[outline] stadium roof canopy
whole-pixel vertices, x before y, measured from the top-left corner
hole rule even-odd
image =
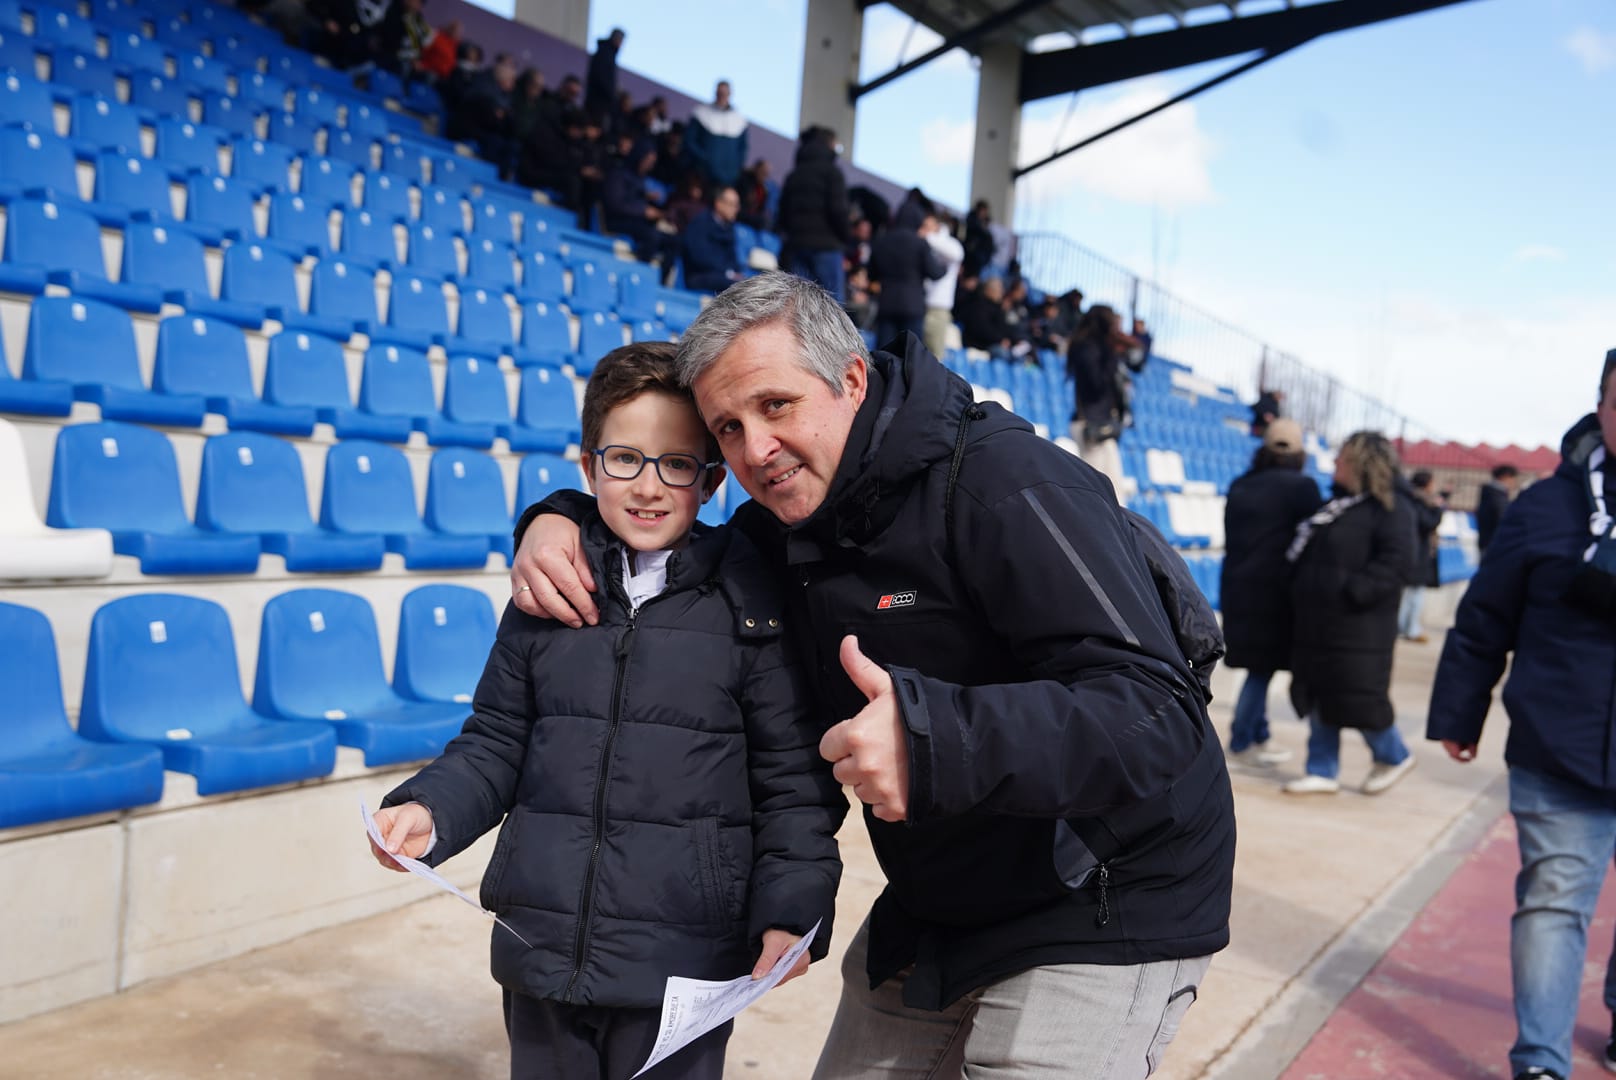
[[[959,46],[975,52],[989,45],[1011,43],[1023,48],[1019,94],[1022,103],[1204,62],[1258,51],[1271,57],[1323,35],[1464,2],[1459,0],[1249,0],[1207,4],[1200,0],[891,0],[892,5],[944,38],[939,47],[851,90],[853,100]]]

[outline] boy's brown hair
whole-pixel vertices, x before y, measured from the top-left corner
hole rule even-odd
[[[600,447],[600,440],[605,421],[610,412],[645,393],[657,393],[695,406],[691,392],[679,383],[675,361],[678,346],[667,342],[641,342],[614,349],[599,360],[586,386],[581,413],[582,442],[580,447],[586,469],[591,467],[591,453]],[[717,441],[705,428],[703,461],[715,462],[720,460]]]

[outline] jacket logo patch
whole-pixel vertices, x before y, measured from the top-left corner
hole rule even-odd
[[[904,591],[884,595],[880,597],[876,606],[877,611],[911,606],[916,602],[916,593],[912,591]]]

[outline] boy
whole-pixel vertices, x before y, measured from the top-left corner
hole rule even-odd
[[[721,980],[764,972],[816,922],[824,921],[810,951],[814,959],[825,956],[840,866],[834,837],[847,803],[816,748],[821,732],[807,715],[808,689],[785,650],[781,600],[761,557],[737,530],[694,528],[699,508],[723,480],[717,449],[674,371],[674,345],[646,342],[614,350],[600,361],[584,394],[582,452],[598,509],[583,526],[586,556],[609,596],[599,625],[580,633],[508,606],[464,730],[436,761],[388,795],[376,817],[388,850],[438,864],[505,819],[482,884],[481,899],[533,947],[496,925],[491,956],[512,1048],[512,1076],[627,1080],[655,1044],[666,976]],[[696,1041],[645,1075],[721,1079],[728,1023]],[[378,862],[399,868],[372,844]]]

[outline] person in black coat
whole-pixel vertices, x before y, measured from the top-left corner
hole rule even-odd
[[[1409,580],[1403,592],[1398,621],[1399,636],[1404,640],[1422,644],[1429,640],[1423,630],[1420,618],[1426,588],[1440,586],[1437,564],[1438,539],[1436,533],[1441,523],[1444,511],[1434,487],[1434,479],[1430,471],[1420,470],[1406,481],[1399,477],[1398,492],[1399,498],[1407,501],[1415,519],[1416,539],[1415,554]]]
[[[698,215],[687,225],[682,236],[685,287],[692,290],[717,293],[745,276],[736,249],[734,224],[739,213],[740,199],[736,188],[725,186],[715,193],[710,211]]]
[[[1307,458],[1299,424],[1284,418],[1270,424],[1247,472],[1231,483],[1225,507],[1226,550],[1221,570],[1220,595],[1227,652],[1225,665],[1248,670],[1235,706],[1228,748],[1229,758],[1263,766],[1281,764],[1292,757],[1288,750],[1268,748],[1267,692],[1275,671],[1289,671],[1293,620],[1290,592],[1291,567],[1285,557],[1298,525],[1318,510],[1323,501],[1316,483],[1303,472]]]
[[[851,239],[848,196],[845,179],[836,160],[838,151],[834,132],[815,126],[802,134],[793,169],[782,186],[776,224],[785,244],[785,269],[816,282],[840,302],[846,298],[843,252]]]
[[[1519,488],[1519,471],[1514,465],[1500,464],[1491,471],[1492,481],[1480,488],[1476,513],[1477,540],[1479,549],[1484,553],[1489,546],[1513,497]]]
[[[1360,729],[1375,762],[1361,790],[1376,795],[1403,777],[1415,762],[1397,730],[1389,694],[1400,597],[1413,565],[1415,541],[1413,507],[1397,496],[1398,456],[1388,440],[1377,432],[1356,432],[1343,443],[1336,458],[1335,497],[1299,526],[1287,556],[1294,566],[1291,591],[1293,609],[1292,702],[1310,724],[1306,775],[1283,786],[1291,794],[1337,793],[1341,728]]]
[[[659,263],[664,285],[671,280],[679,247],[679,237],[658,227],[664,216],[664,209],[651,202],[646,193],[645,180],[656,163],[657,153],[648,139],[633,146],[628,156],[620,159],[607,171],[602,188],[603,219],[607,231],[624,234],[632,240],[636,257],[643,261]]]
[[[1508,1055],[1514,1076],[1571,1076],[1572,1043],[1587,952],[1587,937],[1616,840],[1616,678],[1616,540],[1610,517],[1616,484],[1616,349],[1606,359],[1595,413],[1584,417],[1565,434],[1558,470],[1524,491],[1506,514],[1458,608],[1433,682],[1426,734],[1458,762],[1474,761],[1497,682],[1509,671],[1500,699],[1510,721],[1504,754],[1521,858],[1510,944],[1518,1035]],[[1605,1007],[1616,1013],[1611,974],[1607,967]]]
[[[614,28],[608,36],[597,40],[597,46],[589,61],[586,78],[584,109],[603,127],[609,130],[618,97],[618,55],[627,35],[621,28]]]
[[[589,1077],[626,1080],[648,1056],[659,1032],[664,985],[669,974],[717,981],[760,974],[818,924],[808,955],[826,956],[840,870],[835,833],[848,804],[817,749],[823,726],[810,708],[809,687],[783,631],[784,600],[762,555],[738,530],[697,526],[697,511],[724,479],[713,441],[676,377],[673,345],[649,342],[615,349],[600,361],[585,392],[581,447],[597,502],[584,527],[583,556],[608,589],[599,624],[577,632],[508,605],[464,728],[442,756],[388,794],[376,819],[388,851],[439,865],[497,825],[501,830],[481,885],[482,902],[503,921],[493,929],[492,969],[503,988],[514,1078]],[[646,1075],[721,1080],[726,1024]],[[399,868],[386,852],[374,851],[383,866]]]
[[[924,283],[941,278],[947,269],[925,238],[937,227],[936,221],[920,204],[910,201],[901,208],[890,227],[873,242],[868,273],[871,281],[879,285],[878,310],[875,331],[878,345],[893,342],[906,332],[923,337],[926,307]]]

